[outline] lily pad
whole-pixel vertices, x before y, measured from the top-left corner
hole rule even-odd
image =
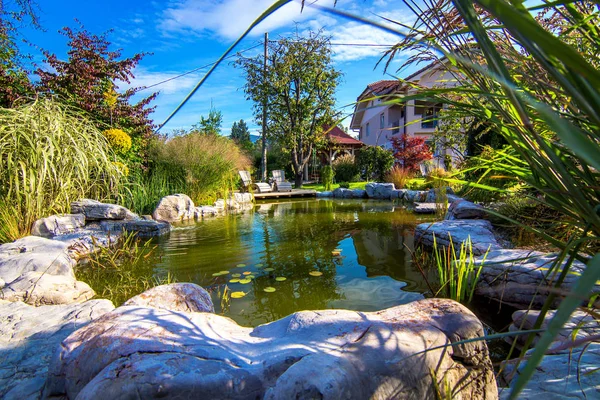
[[[212,274],[213,277],[217,277],[223,275],[224,275],[224,274],[220,272],[217,272]]]
[[[265,287],[263,290],[268,293],[271,293],[276,291],[277,290],[273,287]]]
[[[263,267],[264,264],[260,263],[258,263],[254,266],[257,268],[259,268]]]
[[[309,275],[317,277],[323,275],[323,273],[319,271],[311,271],[310,270]]]
[[[236,278],[232,279],[228,282],[231,283],[239,283],[240,281],[240,279],[239,278]]]
[[[274,271],[274,268],[264,268],[263,271],[268,272]]]
[[[249,279],[255,279],[255,275],[247,275],[246,278]]]
[[[243,275],[249,275],[253,273],[249,271],[245,271],[244,273],[243,271]]]
[[[247,278],[245,279],[243,279],[238,282],[242,284],[247,284],[251,282],[252,280]]]
[[[246,294],[245,292],[241,291],[235,291],[237,292],[232,292],[230,296],[232,298],[241,298],[245,296]]]
[[[223,275],[230,273],[229,272],[228,270],[224,270],[219,272]]]
[[[234,278],[238,278],[241,277],[241,274],[239,273],[234,273],[230,275]]]
[[[276,277],[275,280],[281,282],[287,280],[287,278],[285,277]]]
[[[237,264],[236,267],[241,268],[247,267],[246,266],[246,264],[240,263],[241,264]]]

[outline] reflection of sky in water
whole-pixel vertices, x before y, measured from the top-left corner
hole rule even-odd
[[[366,267],[359,264],[354,242],[350,236],[339,242],[338,248],[342,249],[343,264],[336,266],[336,277],[338,292],[342,295],[342,299],[332,301],[329,305],[333,308],[347,308],[365,311],[373,311],[424,298],[420,293],[406,292],[402,289],[407,283],[395,280],[388,276],[382,276],[367,278]]]

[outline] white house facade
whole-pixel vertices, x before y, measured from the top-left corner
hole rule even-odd
[[[457,82],[453,74],[442,65],[435,63],[427,66],[407,77],[404,81],[394,80],[383,80],[369,84],[358,98],[350,126],[353,131],[358,132],[358,139],[367,145],[380,146],[391,149],[391,138],[405,133],[409,136],[422,137],[430,144],[438,122],[436,117],[443,107],[442,103],[430,103],[422,101],[410,100],[404,103],[389,104],[395,95],[409,95],[417,93],[420,88],[426,88],[456,86]],[[435,154],[439,159],[444,157],[440,154]]]

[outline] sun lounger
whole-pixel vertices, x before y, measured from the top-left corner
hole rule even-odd
[[[243,185],[245,190],[249,191],[251,189],[255,190],[260,193],[272,192],[272,187],[268,183],[260,182],[253,182],[249,171],[243,171],[239,171],[239,174],[242,180]]]
[[[275,186],[275,190],[278,192],[288,192],[292,191],[292,187],[291,183],[285,180],[285,174],[283,170],[273,170],[272,173],[273,179]]]

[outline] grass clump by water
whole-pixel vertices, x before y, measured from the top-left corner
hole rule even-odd
[[[114,240],[109,238],[109,246],[96,246],[97,250],[79,260],[76,270],[77,278],[87,283],[95,290],[97,297],[110,299],[117,306],[123,303],[130,298],[152,287],[164,284],[173,283],[174,279],[169,271],[163,276],[158,276],[151,269],[153,264],[148,260],[152,257],[161,257],[157,252],[157,246],[152,244],[152,240],[143,241],[137,238],[135,233],[124,233]]]
[[[72,201],[85,197],[105,199],[114,197],[122,187],[123,174],[116,162],[116,157],[105,137],[83,113],[47,97],[13,109],[0,109],[0,243],[14,240],[28,234],[34,221],[49,214],[68,212]]]
[[[471,303],[487,254],[486,252],[481,263],[476,264],[474,260],[472,245],[470,235],[466,240],[462,242],[457,253],[451,237],[449,234],[449,245],[440,247],[438,245],[434,234],[433,258],[437,270],[440,288],[435,294],[436,298],[438,296],[449,298],[462,303]]]

